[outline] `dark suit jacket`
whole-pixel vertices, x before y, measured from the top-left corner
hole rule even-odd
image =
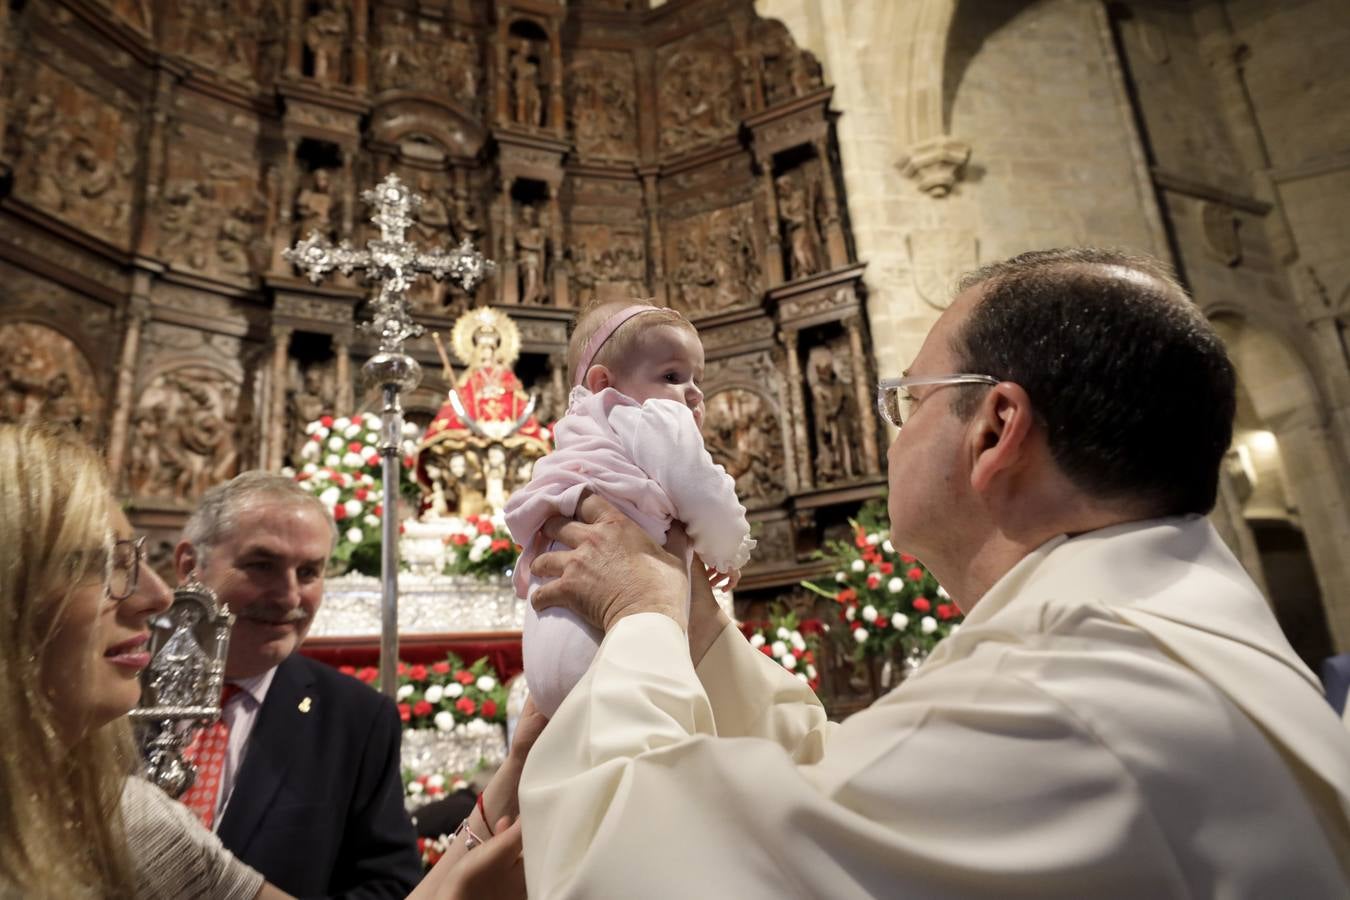
[[[413,829],[404,807],[400,765],[401,724],[394,702],[363,683],[295,653],[278,666],[248,742],[240,771],[217,834],[226,847],[280,888],[297,897],[404,898],[423,875]]]

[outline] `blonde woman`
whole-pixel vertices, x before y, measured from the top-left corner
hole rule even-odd
[[[147,663],[148,619],[167,608],[172,598],[165,584],[144,564],[127,520],[109,493],[100,459],[83,444],[39,428],[0,425],[0,622],[0,897],[49,898],[202,896],[224,898],[282,897],[256,873],[236,860],[180,806],[140,779],[127,777],[137,761],[125,714],[138,701],[140,671]]]

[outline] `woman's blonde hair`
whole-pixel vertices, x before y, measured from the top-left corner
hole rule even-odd
[[[569,342],[567,356],[567,375],[579,383],[584,383],[586,372],[577,373],[577,368],[587,344],[591,338],[611,316],[630,306],[648,306],[657,311],[635,316],[618,327],[598,350],[587,366],[599,364],[612,368],[629,356],[642,334],[652,328],[667,325],[687,328],[697,336],[697,331],[685,316],[673,309],[656,307],[649,299],[606,299],[590,301],[578,314]]]
[[[111,500],[102,461],[85,444],[39,427],[0,425],[0,613],[0,896],[46,897],[131,896],[133,883],[119,803],[126,775],[135,756],[125,718],[75,738],[60,732],[58,703],[47,691],[43,677],[44,657],[75,589],[95,575],[99,556],[88,551],[106,544]],[[87,661],[69,660],[72,669]]]

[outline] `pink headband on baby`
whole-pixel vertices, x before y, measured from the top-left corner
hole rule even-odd
[[[626,307],[609,317],[591,337],[583,350],[574,374],[573,385],[581,385],[585,375],[589,369],[596,354],[613,333],[631,318],[646,312],[666,311],[665,308],[639,304]]]

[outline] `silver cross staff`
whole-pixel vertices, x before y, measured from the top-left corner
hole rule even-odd
[[[379,295],[372,300],[375,317],[361,328],[379,338],[379,350],[362,368],[369,380],[382,386],[383,395],[381,452],[384,513],[382,520],[382,580],[380,681],[383,691],[393,698],[397,688],[398,619],[397,614],[398,535],[397,510],[401,439],[403,422],[399,392],[412,390],[421,382],[420,364],[401,350],[404,340],[420,336],[424,331],[408,314],[406,292],[420,274],[428,274],[439,281],[448,277],[470,294],[496,266],[482,256],[467,238],[454,250],[420,250],[405,239],[405,230],[413,224],[411,212],[420,206],[423,198],[409,190],[392,172],[375,188],[362,192],[362,199],[377,210],[370,220],[380,228],[380,239],[369,241],[366,249],[356,249],[344,240],[336,246],[315,230],[282,255],[319,285],[326,274],[335,270],[345,276],[362,269],[367,279],[379,283]]]

